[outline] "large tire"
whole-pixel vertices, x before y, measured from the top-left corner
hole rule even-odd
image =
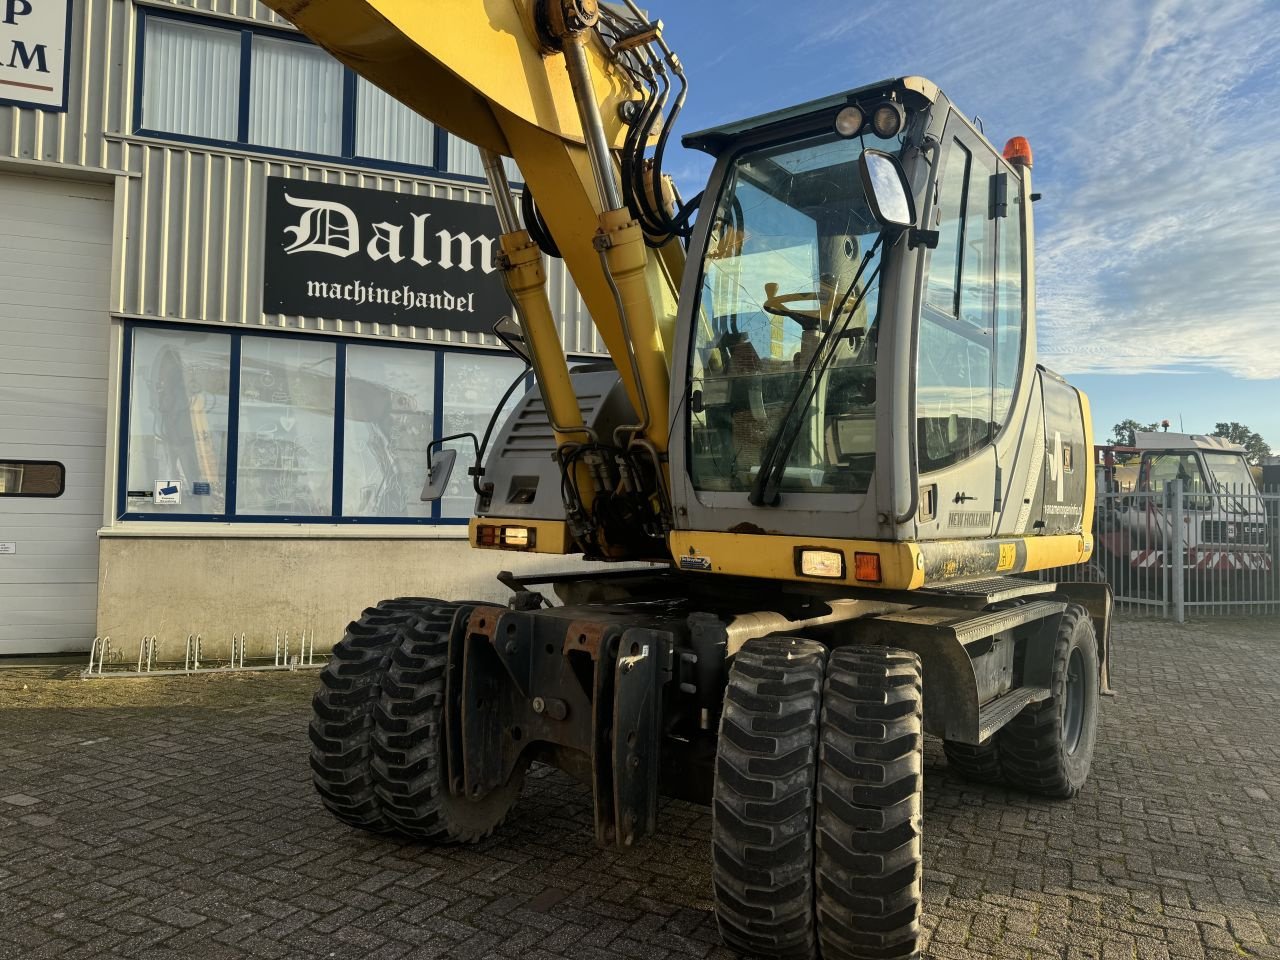
[[[1092,621],[1084,607],[1071,604],[1062,615],[1056,635],[1051,684],[1051,698],[1028,705],[996,735],[1005,779],[1013,787],[1055,798],[1075,797],[1088,777],[1095,745],[1099,690],[1099,670],[1097,644]]]
[[[823,693],[821,747],[818,771],[816,859],[816,906],[821,954],[824,960],[875,960],[918,957],[921,932],[923,784],[923,724],[920,662],[913,652],[881,647],[845,647],[832,652]]]
[[[359,619],[348,625],[344,637],[334,646],[329,663],[319,672],[320,685],[313,698],[313,715],[308,728],[311,742],[310,762],[314,785],[326,808],[337,818],[354,827],[381,833],[392,829],[376,796],[370,765],[371,758],[370,737],[373,726],[373,711],[393,649],[399,642],[399,630],[420,613],[440,602],[426,598],[401,598],[385,601],[365,610]]]
[[[749,640],[736,655],[729,676],[719,734],[714,788],[712,845],[714,894],[718,924],[725,944],[738,951],[755,957],[808,959],[816,956],[813,859],[814,796],[820,710],[826,651],[820,643],[803,639],[771,638]]]
[[[454,796],[449,789],[443,743],[445,686],[448,665],[450,628],[457,606],[442,606],[404,626],[382,682],[382,691],[375,710],[372,765],[376,795],[385,818],[396,829],[412,838],[435,843],[474,843],[489,835],[505,818],[520,794],[527,765],[518,765],[508,783],[477,799]]]
[[[943,746],[949,769],[962,778],[975,783],[990,784],[1001,782],[1003,772],[997,743],[994,736],[983,743],[978,745],[967,744],[956,741],[944,740]]]

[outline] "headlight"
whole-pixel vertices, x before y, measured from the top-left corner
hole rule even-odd
[[[800,549],[798,560],[799,573],[804,576],[821,578],[840,579],[844,578],[844,555],[839,551],[812,549]]]

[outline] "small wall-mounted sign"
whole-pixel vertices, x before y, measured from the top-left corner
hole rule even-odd
[[[17,554],[17,542],[0,542],[0,555],[9,554]]]
[[[181,487],[179,482],[174,480],[156,481],[153,496],[153,503],[157,505],[181,505]]]
[[[50,111],[66,110],[68,63],[71,35],[71,0],[1,0],[0,5],[0,102]]]

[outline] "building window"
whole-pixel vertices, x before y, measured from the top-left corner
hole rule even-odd
[[[233,27],[221,22],[146,10],[139,12],[139,91],[134,125],[138,133],[299,155],[420,170],[442,170],[464,177],[485,178],[476,147],[450,136],[378,88],[359,77],[300,35],[253,26]],[[505,166],[513,183],[522,180],[514,163],[508,159]]]
[[[236,511],[246,515],[327,517],[332,515],[335,398],[336,344],[322,340],[245,336],[241,342],[239,395]]]
[[[120,518],[240,521],[458,523],[471,516],[474,499],[466,470],[475,461],[469,441],[462,447],[454,480],[443,503],[424,503],[419,499],[427,471],[427,449],[431,440],[470,429],[481,436],[506,388],[524,367],[513,357],[476,351],[452,351],[292,335],[212,332],[136,324],[127,333],[128,372]],[[503,411],[504,417],[530,384],[526,382]],[[9,482],[0,462],[0,489]]]
[[[360,158],[385,161],[408,165],[433,166],[435,154],[434,128],[432,124],[377,87],[362,78],[356,78],[355,153]]]
[[[343,67],[321,49],[306,43],[254,34],[251,39],[248,115],[248,143],[298,153],[330,155],[342,155],[342,137]]]
[[[490,416],[513,380],[526,370],[524,363],[514,356],[450,353],[445,355],[443,389],[444,413],[441,437],[470,432],[483,439]],[[442,516],[454,518],[469,518],[472,514],[475,498],[473,478],[466,472],[475,464],[475,447],[468,438],[451,442],[447,445],[457,450],[457,458],[449,486],[441,502]],[[499,414],[494,433],[513,411],[524,392],[517,389]]]
[[[424,362],[423,351],[374,346],[354,345],[347,348],[344,417],[343,513],[347,516],[430,517],[434,504],[421,502],[419,498],[427,472],[427,445],[437,437],[435,410],[435,364]]]
[[[237,138],[237,98],[226,94],[239,88],[241,51],[239,32],[166,18],[149,18],[146,36],[146,72],[141,105],[143,127],[194,138],[231,141]]]
[[[175,512],[191,515],[214,516],[226,513],[231,338],[201,331],[141,329],[134,335],[128,391],[128,446],[125,499],[130,513]]]

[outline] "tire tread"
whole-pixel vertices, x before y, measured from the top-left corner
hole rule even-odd
[[[777,960],[812,960],[818,946],[813,907],[813,829],[815,777],[826,648],[815,641],[787,638],[749,640],[735,656],[726,694],[717,754],[713,812],[713,876],[717,918],[724,943],[743,954]]]
[[[918,957],[921,939],[923,723],[920,665],[915,653],[883,647],[846,647],[832,652],[823,696],[821,749],[819,757],[815,864],[818,931],[823,960],[862,960]]]

